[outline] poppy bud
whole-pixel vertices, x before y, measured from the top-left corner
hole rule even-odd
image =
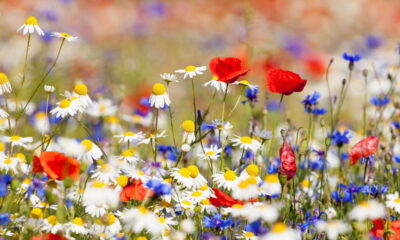
[[[289,180],[295,175],[296,171],[296,164],[295,155],[293,150],[289,143],[285,140],[284,142],[279,152],[280,152],[281,168],[280,166],[280,174],[283,175],[287,176],[287,180]]]

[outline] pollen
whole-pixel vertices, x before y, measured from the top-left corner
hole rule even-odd
[[[250,137],[246,136],[242,137],[241,136],[240,141],[243,143],[249,144],[253,141],[252,140]]]
[[[88,90],[86,85],[82,83],[78,83],[77,85],[76,83],[74,90],[77,94],[82,95],[87,95]]]
[[[71,103],[68,99],[62,99],[64,100],[60,101],[59,107],[64,109],[69,107]]]
[[[0,85],[1,85],[5,84],[9,82],[9,80],[6,74],[5,73],[1,73],[0,71]]]
[[[181,168],[178,172],[180,175],[186,178],[189,178],[190,176],[190,171],[186,168]]]
[[[195,131],[195,125],[193,121],[189,120],[185,120],[181,125],[182,129],[186,132],[187,132],[191,133]]]
[[[52,225],[56,225],[58,222],[57,217],[54,215],[52,215],[47,218],[48,223]]]
[[[258,176],[259,172],[259,170],[258,166],[254,164],[250,164],[246,169],[246,171],[249,175],[254,177]]]
[[[281,222],[277,222],[279,223],[274,224],[272,228],[272,232],[278,233],[283,232],[287,229],[287,226],[283,223]]]
[[[157,83],[153,85],[152,92],[155,95],[161,95],[165,93],[166,91],[166,89],[164,85],[160,83]]]
[[[191,71],[195,71],[196,69],[196,67],[192,65],[190,65],[186,67],[185,70],[185,71],[189,71],[187,72]]]
[[[265,178],[265,181],[269,183],[274,183],[279,182],[279,179],[278,174],[269,174],[271,175],[267,175]]]
[[[126,132],[125,131],[124,136],[128,137],[129,136],[133,136],[136,134],[132,132]]]
[[[132,157],[134,154],[132,150],[128,149],[126,150],[122,153],[123,158],[124,157]]]
[[[30,213],[31,217],[36,219],[43,218],[43,211],[39,208],[33,208]]]
[[[78,217],[76,219],[75,217],[72,221],[73,224],[83,226],[84,222],[83,222],[82,218]]]
[[[32,16],[30,16],[26,19],[25,24],[30,25],[38,25],[38,22],[36,18]]]
[[[190,173],[190,175],[192,178],[196,178],[197,177],[199,173],[199,169],[195,166],[193,165],[191,165],[187,167],[187,168]]]
[[[224,175],[224,179],[228,181],[234,181],[236,179],[236,175],[234,171],[230,170],[226,170],[228,171],[225,171]]]
[[[82,141],[81,144],[85,147],[87,151],[90,151],[92,149],[93,145],[92,141],[86,139]]]
[[[11,136],[11,141],[16,141],[20,140],[20,137],[18,136]]]
[[[105,223],[103,224],[108,226],[114,224],[116,220],[116,218],[114,214],[110,213],[107,213],[109,214],[105,214],[102,218],[102,222]]]
[[[256,235],[252,232],[245,232],[244,235],[246,237],[253,237]]]
[[[128,181],[128,177],[124,175],[119,175],[121,176],[118,176],[116,180],[119,185],[123,187],[127,185]]]
[[[202,196],[202,192],[198,191],[196,191],[192,193],[191,196],[195,197],[199,197]]]

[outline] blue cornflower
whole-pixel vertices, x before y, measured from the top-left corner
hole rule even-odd
[[[328,111],[324,108],[315,108],[312,110],[312,114],[317,115],[323,115]]]
[[[273,162],[275,163],[270,162],[268,165],[267,169],[268,173],[269,174],[273,174],[278,172],[279,171],[279,167],[280,163],[278,162]]]
[[[391,99],[389,97],[385,96],[381,97],[375,96],[370,99],[370,103],[374,105],[374,106],[381,107],[386,105],[390,103],[391,101]]]
[[[152,189],[155,194],[160,195],[167,195],[171,194],[172,190],[172,187],[168,184],[160,181],[156,179],[149,179],[151,180],[147,181],[146,186],[147,187],[150,189]]]
[[[266,228],[262,226],[262,224],[261,220],[259,220],[254,222],[253,222],[245,226],[244,230],[247,232],[251,232],[255,234],[257,236],[264,235],[267,231],[267,229]]]
[[[10,213],[0,213],[0,225],[3,226],[7,225],[11,220],[10,217]]]
[[[234,226],[234,222],[231,216],[230,215],[227,219],[223,219],[221,214],[216,214],[212,216],[204,216],[203,219],[203,223],[204,227],[209,228],[214,228],[225,229]]]
[[[0,197],[3,197],[7,195],[8,194],[7,185],[11,184],[12,178],[10,175],[6,174],[3,175],[0,175]]]
[[[365,39],[366,46],[371,49],[374,49],[380,47],[382,43],[382,39],[380,37],[372,35],[368,35]]]
[[[280,111],[284,108],[284,104],[282,101],[280,109],[278,109],[279,105],[279,100],[271,100],[267,102],[266,106],[267,110],[272,112],[280,110],[278,111]]]
[[[304,109],[306,113],[317,115],[322,115],[326,113],[327,111],[326,109],[322,108],[317,108],[316,106],[318,105],[318,101],[320,98],[320,93],[316,91],[313,91],[315,92],[311,95],[307,95],[305,99],[300,103],[303,103],[304,105]]]
[[[352,137],[349,131],[350,130],[346,130],[342,132],[335,130],[332,135],[331,137],[332,141],[332,144],[337,146],[340,147],[344,145],[344,144],[348,144],[351,137]]]
[[[357,54],[349,54],[346,52],[344,52],[342,56],[343,59],[350,62],[351,64],[358,61],[362,59],[361,55]]]
[[[245,104],[247,102],[252,103],[256,103],[258,100],[259,87],[258,86],[256,87],[251,87],[253,88],[247,87],[246,89],[246,93],[245,95],[247,99],[248,100],[242,101],[242,104]]]

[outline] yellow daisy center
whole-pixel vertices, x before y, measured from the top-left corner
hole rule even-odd
[[[64,100],[60,101],[59,107],[64,109],[70,106],[71,102],[67,99],[62,99]]]
[[[191,206],[191,202],[187,200],[182,200],[181,203],[188,206]]]
[[[74,90],[77,94],[82,95],[87,95],[88,90],[86,85],[82,83],[78,83],[77,85],[76,83]]]
[[[239,204],[234,204],[233,203],[232,208],[240,209],[243,208],[243,205]]]
[[[138,211],[142,214],[147,214],[148,212],[148,211],[144,206],[140,206],[139,208],[138,206]]]
[[[208,152],[204,155],[208,156],[211,156],[215,154],[215,152],[211,151]]]
[[[159,217],[159,222],[161,223],[165,223],[166,220],[165,217]]]
[[[0,73],[0,85],[2,85],[8,82],[9,82],[9,80],[6,74],[4,73]]]
[[[115,223],[116,219],[115,215],[111,213],[107,213],[109,214],[105,214],[102,218],[102,221],[104,225],[111,225]]]
[[[256,178],[252,177],[249,177],[246,181],[250,184],[254,184],[252,185],[257,184],[257,182]]]
[[[368,201],[363,201],[358,205],[368,208],[370,205]]]
[[[205,191],[205,190],[209,189],[208,185],[206,184],[205,184],[199,188],[201,191]]]
[[[309,188],[311,183],[310,182],[308,179],[304,179],[301,183],[302,186],[306,188]]]
[[[12,162],[11,158],[7,158],[4,160],[4,164],[11,164]]]
[[[246,80],[242,80],[239,82],[245,85],[250,85],[250,83]]]
[[[113,123],[118,123],[119,121],[119,119],[115,116],[109,116],[108,118],[107,116],[107,121],[112,124]]]
[[[191,165],[187,167],[187,168],[190,173],[190,175],[192,178],[196,178],[197,177],[199,173],[199,169],[195,166],[193,165]]]
[[[157,83],[153,85],[152,93],[155,95],[161,95],[165,93],[166,91],[166,89],[164,85],[160,83]]]
[[[38,218],[43,218],[43,211],[39,208],[33,208],[30,213],[31,217],[33,218],[40,219]]]
[[[52,215],[47,218],[48,223],[52,225],[56,225],[58,223],[57,218],[55,215]]]
[[[398,198],[394,200],[395,201],[393,202],[400,203],[400,198]]]
[[[238,185],[239,188],[247,188],[249,184],[247,181],[241,181]]]
[[[198,191],[196,191],[192,193],[191,196],[195,197],[199,197],[202,196],[202,192]]]
[[[144,176],[145,175],[143,171],[139,170],[137,172],[139,176]]]
[[[265,178],[265,181],[269,183],[275,183],[279,181],[279,179],[278,174],[269,174],[271,175],[267,175]]]
[[[106,172],[110,170],[111,169],[109,165],[107,164],[102,164],[100,167],[100,171],[102,172]]]
[[[240,141],[243,143],[249,144],[253,141],[252,140],[250,137],[246,136],[242,137],[241,136]]]
[[[224,175],[224,179],[228,181],[234,181],[236,179],[236,175],[234,171],[230,170],[226,170],[228,171],[225,171]]]
[[[11,141],[19,141],[20,139],[20,137],[18,136],[12,136],[10,137]]]
[[[186,67],[185,70],[185,71],[189,71],[187,72],[191,71],[195,71],[196,69],[196,67],[192,65],[190,65]]]
[[[59,34],[65,38],[68,38],[72,36],[68,34],[69,33],[63,32]],[[84,93],[83,95],[85,95]],[[79,94],[79,93],[78,92],[78,94]]]
[[[76,219],[75,217],[72,221],[73,224],[83,226],[84,223],[82,218],[78,217]]]
[[[212,80],[218,80],[220,78],[218,76],[214,76],[213,75]]]
[[[122,154],[123,157],[130,157],[134,155],[133,150],[132,152],[129,148],[128,150],[125,150]]]
[[[93,145],[92,141],[86,139],[82,141],[81,144],[85,147],[87,151],[90,151],[92,149]]]
[[[186,132],[190,132],[191,133],[195,131],[195,126],[194,122],[190,120],[188,120],[184,121],[181,125],[182,129]]]
[[[274,224],[272,228],[272,232],[278,233],[283,232],[287,229],[287,226],[283,223],[281,222],[277,222],[279,223]]]
[[[125,131],[124,136],[128,137],[129,136],[133,136],[136,134],[132,132],[126,132]]]
[[[135,239],[137,240],[148,240],[147,237],[141,236],[140,236]]]
[[[124,175],[121,175],[117,177],[116,180],[119,185],[123,187],[127,185],[128,181],[128,177]]]
[[[245,232],[243,235],[246,237],[253,237],[256,235],[252,232]]]
[[[2,153],[5,149],[5,147],[3,143],[1,141],[0,144],[0,150]]]
[[[37,112],[35,116],[37,117],[35,118],[42,119],[46,117],[46,113],[44,112],[38,112],[38,114]]]
[[[30,16],[26,19],[25,24],[30,25],[38,25],[38,22],[36,18],[32,16]]]
[[[99,181],[96,181],[92,183],[92,187],[97,188],[102,188],[106,186],[105,184]]]
[[[258,166],[254,164],[250,164],[246,169],[246,171],[249,175],[254,177],[258,176],[259,170]]]
[[[190,171],[186,168],[181,168],[178,172],[180,175],[186,178],[189,178],[190,176]]]
[[[210,203],[209,199],[205,199],[201,201],[201,204],[206,205],[210,205]]]

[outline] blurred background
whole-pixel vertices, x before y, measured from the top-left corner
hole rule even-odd
[[[343,52],[360,54],[364,59],[357,63],[348,100],[352,103],[350,108],[361,108],[363,83],[362,70],[367,68],[373,75],[368,81],[384,81],[387,74],[398,62],[397,46],[400,29],[400,1],[396,0],[249,0],[146,0],[0,0],[0,70],[8,73],[15,80],[22,71],[27,37],[15,32],[29,15],[35,16],[43,30],[47,33],[44,37],[35,36],[32,40],[28,81],[41,76],[45,68],[55,57],[60,40],[51,38],[51,31],[66,32],[80,38],[77,42],[65,44],[59,63],[49,83],[61,88],[60,92],[73,86],[74,82],[81,80],[88,84],[92,94],[105,94],[121,100],[128,107],[135,107],[140,97],[148,94],[150,85],[161,80],[158,74],[183,68],[187,65],[206,66],[211,58],[217,56],[233,56],[241,58],[251,70],[247,78],[251,83],[260,85],[262,96],[266,93],[265,74],[270,68],[278,67],[294,71],[309,81],[304,92],[291,97],[286,103],[289,115],[300,114],[303,110],[299,102],[306,95],[318,89],[322,95],[322,104],[326,106],[325,71],[330,59],[334,57],[331,74],[332,89],[338,94],[342,79],[347,77],[347,62],[340,58]],[[190,108],[189,81],[183,81],[171,87],[171,96],[174,101],[187,99],[187,101],[179,101],[178,108]],[[212,78],[208,72],[197,79],[198,83],[200,107],[206,107],[211,96],[210,89],[200,86]],[[348,118],[362,119],[350,111],[345,111]]]

